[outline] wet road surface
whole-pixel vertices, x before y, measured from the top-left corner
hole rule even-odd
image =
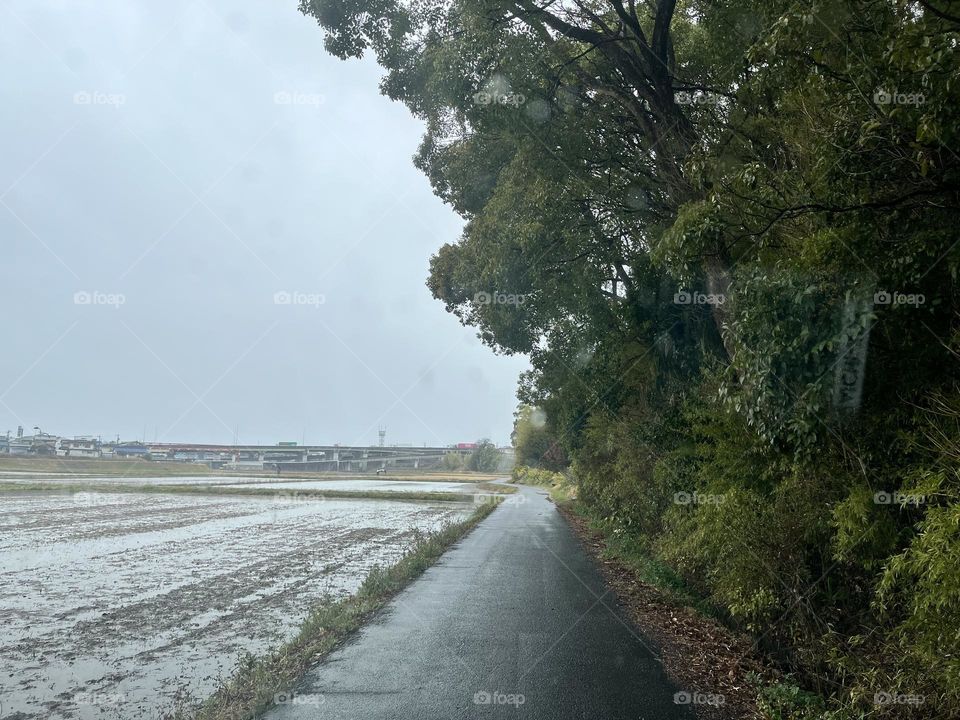
[[[524,487],[396,598],[353,639],[308,673],[297,687],[276,698],[279,704],[263,717],[273,720],[339,720],[493,718],[619,720],[669,720],[694,718],[690,706],[674,703],[674,692],[647,640],[639,636],[616,609],[616,601],[565,522],[540,489]]]

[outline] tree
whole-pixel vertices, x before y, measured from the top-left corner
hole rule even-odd
[[[442,459],[442,468],[445,470],[449,470],[454,471],[463,469],[464,461],[461,454],[454,452],[447,452]]]
[[[487,439],[483,439],[478,441],[476,449],[471,453],[467,462],[467,468],[472,471],[481,472],[494,472],[498,469],[501,458],[501,453],[491,441]]]
[[[526,405],[521,405],[515,415],[512,439],[515,452],[516,464],[556,471],[564,469],[568,463],[565,451],[558,441],[554,439],[547,427],[547,416],[542,410]]]

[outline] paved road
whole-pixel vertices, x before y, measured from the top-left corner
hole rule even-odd
[[[617,611],[615,600],[561,516],[539,489],[524,487],[392,602],[348,643],[308,673],[287,703],[277,706],[265,716],[271,720],[399,720],[477,718],[628,720],[669,720],[694,718],[689,706],[674,704],[674,691],[644,640],[636,635]]]

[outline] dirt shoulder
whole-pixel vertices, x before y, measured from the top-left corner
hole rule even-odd
[[[658,588],[638,580],[634,571],[620,560],[605,555],[606,544],[602,536],[590,528],[587,520],[562,504],[557,504],[558,509],[580,540],[587,553],[594,559],[609,586],[613,589],[622,608],[644,636],[656,643],[667,675],[677,687],[690,693],[701,693],[705,696],[723,696],[723,704],[695,704],[696,715],[704,720],[757,720],[764,717],[756,707],[757,689],[746,677],[752,671],[768,678],[777,675],[753,649],[749,637],[735,633],[714,620],[706,617],[692,609],[680,606]]]

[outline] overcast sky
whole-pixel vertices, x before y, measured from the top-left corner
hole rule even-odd
[[[461,220],[432,195],[427,181],[410,162],[423,128],[401,107],[378,94],[380,70],[372,60],[343,62],[324,53],[320,28],[297,12],[296,1],[204,0],[71,2],[50,0],[6,0],[0,7],[0,152],[0,292],[3,304],[0,364],[0,432],[38,425],[47,433],[171,441],[232,442],[238,428],[240,442],[376,443],[378,424],[387,426],[387,443],[446,444],[485,437],[508,441],[518,373],[527,366],[524,358],[497,357],[432,299],[424,284],[431,253],[460,234]]]

